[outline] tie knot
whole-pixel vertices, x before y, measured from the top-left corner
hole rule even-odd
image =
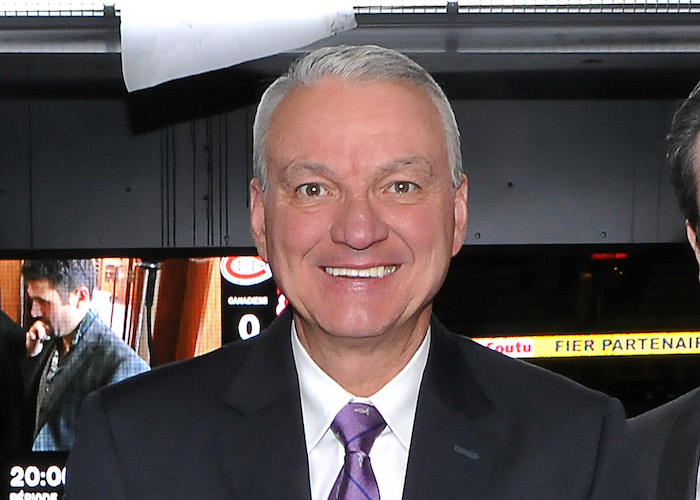
[[[375,440],[382,431],[386,425],[385,421],[377,409],[373,406],[361,403],[348,403],[336,416],[331,426],[332,430],[343,445],[347,451],[361,451],[368,455]]]

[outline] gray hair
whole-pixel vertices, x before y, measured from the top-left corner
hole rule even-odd
[[[298,88],[312,85],[324,77],[333,76],[360,81],[371,81],[384,80],[409,83],[425,90],[435,105],[441,117],[447,143],[449,165],[454,186],[461,184],[462,164],[459,129],[451,106],[444,92],[429,73],[414,61],[397,51],[373,45],[364,46],[342,46],[324,47],[299,58],[290,67],[287,73],[277,78],[264,93],[258,106],[253,127],[253,160],[254,176],[259,180],[262,190],[266,188],[267,174],[266,138],[272,116],[276,108],[289,92]]]

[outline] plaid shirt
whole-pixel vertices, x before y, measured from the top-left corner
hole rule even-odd
[[[58,451],[71,449],[75,439],[78,413],[83,400],[90,392],[150,369],[147,363],[143,360],[109,328],[104,324],[95,311],[90,310],[80,324],[70,350],[63,356],[57,356],[56,346],[45,356],[38,385],[41,396],[37,393],[36,433],[32,451]]]

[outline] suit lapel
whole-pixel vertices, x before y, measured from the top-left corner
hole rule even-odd
[[[431,347],[419,395],[403,496],[404,500],[416,500],[428,498],[453,499],[480,499],[485,497],[495,461],[497,449],[508,427],[508,419],[496,414],[491,403],[481,391],[477,382],[470,372],[458,343],[437,321],[433,321]]]
[[[232,498],[310,498],[309,473],[297,376],[291,349],[290,336],[291,312],[287,311],[247,347],[249,352],[231,383],[221,397],[234,411],[231,420],[224,423],[217,432],[216,445],[220,463]]]
[[[80,340],[66,355],[70,357],[61,367],[59,372],[51,383],[52,387],[44,404],[43,418],[39,423],[38,428],[40,429],[52,414],[56,408],[61,406],[65,401],[63,397],[66,390],[70,385],[73,379],[86,368],[85,360],[90,360],[91,352],[95,347],[94,337],[87,331]],[[39,370],[39,379],[44,370]],[[50,356],[45,363],[51,363]],[[62,341],[57,338],[57,342]],[[75,360],[83,360],[78,362]]]
[[[660,500],[695,500],[700,451],[697,446],[700,441],[700,413],[698,409],[698,401],[700,394],[694,394],[693,403],[685,407],[676,420],[669,434],[669,439],[664,456],[660,459],[659,482]]]

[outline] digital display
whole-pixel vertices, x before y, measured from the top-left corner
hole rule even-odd
[[[633,246],[594,248],[573,246],[465,247],[453,260],[445,283],[435,299],[434,314],[449,330],[472,338],[497,351],[549,369],[620,399],[631,417],[700,385],[696,356],[700,351],[700,287],[697,282],[697,265],[687,245]],[[77,251],[12,253],[0,250],[0,390],[0,465],[4,478],[0,483],[0,499],[60,498],[68,449],[33,451],[36,446],[38,388],[44,375],[44,388],[50,372],[49,350],[43,350],[43,364],[26,357],[25,337],[40,311],[34,310],[22,269],[24,262],[40,259],[93,259],[97,277],[89,306],[120,342],[151,369],[175,361],[198,356],[231,342],[242,342],[255,337],[288,305],[269,269],[252,248],[222,249],[158,249],[103,253]],[[72,405],[69,391],[57,398],[56,410]]]
[[[66,477],[67,443],[73,438],[75,419],[81,399],[90,391],[141,371],[206,353],[228,342],[244,341],[259,334],[286,306],[286,300],[274,283],[269,266],[249,249],[228,250],[223,255],[201,255],[194,251],[171,255],[138,254],[113,256],[73,255],[62,253],[57,257],[41,253],[28,258],[0,258],[0,305],[3,320],[0,324],[2,393],[11,399],[4,404],[0,421],[3,480],[0,498],[15,500],[61,499]],[[36,302],[51,300],[53,288],[57,290],[55,308],[66,308],[72,299],[63,304],[56,286],[46,291],[24,275],[23,266],[27,261],[90,261],[95,268],[96,282],[89,301],[90,313],[82,319],[74,331],[85,330],[70,350],[60,345],[64,338],[57,317]],[[95,377],[94,370],[88,374],[72,366],[103,362],[97,352],[81,348],[97,333],[110,336],[126,360],[119,368],[97,369],[102,380],[90,386],[78,381]],[[39,321],[49,337],[42,343],[39,354],[32,357],[25,344],[27,333]]]
[[[4,497],[13,500],[60,500],[66,480],[66,472],[65,463],[67,456],[67,452],[45,452],[43,453],[35,453],[22,459],[16,459],[9,468],[9,493]]]
[[[286,299],[274,283],[269,265],[257,256],[229,256],[221,259],[223,319],[224,329],[224,343],[249,339],[257,335],[278,315],[283,311],[287,304]]]
[[[596,333],[569,335],[510,336],[505,337],[475,338],[473,340],[487,347],[513,358],[593,357],[616,356],[659,356],[700,354],[700,331],[684,331],[682,332],[628,332],[605,334]]]

